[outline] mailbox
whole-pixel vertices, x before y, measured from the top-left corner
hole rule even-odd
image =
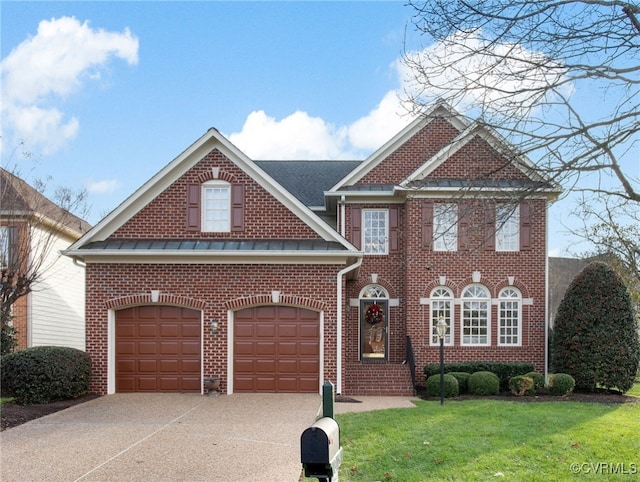
[[[339,427],[336,421],[329,417],[323,417],[318,420],[311,426],[303,431],[301,438],[301,461],[303,465],[305,473],[305,477],[314,477],[320,479],[330,480],[338,475],[338,469],[342,461],[342,449],[339,438]]]

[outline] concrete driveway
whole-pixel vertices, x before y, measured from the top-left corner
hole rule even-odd
[[[321,411],[321,396],[313,394],[236,394],[211,397],[194,394],[117,394],[98,398],[0,433],[1,447],[0,479],[4,481],[254,481],[294,482],[299,480],[301,473],[299,441],[302,431],[312,423]]]

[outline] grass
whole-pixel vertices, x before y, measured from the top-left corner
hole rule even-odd
[[[528,403],[479,399],[462,401],[446,401],[443,407],[436,401],[418,401],[416,409],[398,409],[337,415],[344,454],[339,476],[340,482],[397,480],[405,482],[433,480],[475,481],[499,479],[537,481],[600,478],[606,473],[606,480],[636,480],[640,471],[640,404],[610,404],[571,402],[536,402]],[[578,464],[579,474],[572,473],[572,464]]]

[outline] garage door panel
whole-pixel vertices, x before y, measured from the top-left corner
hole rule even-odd
[[[300,342],[299,347],[299,351],[301,355],[310,355],[308,356],[315,355],[319,355],[319,344],[315,342]]]
[[[157,341],[139,341],[137,344],[137,351],[136,349],[138,355],[155,355],[158,351]]]
[[[201,331],[200,323],[201,315],[199,311],[179,307],[154,305],[124,309],[116,313],[116,392],[155,391],[200,392],[201,387],[200,335]]]
[[[319,356],[320,346],[319,313],[295,307],[275,306],[263,306],[238,311],[234,317],[234,392],[319,392]]]
[[[180,346],[180,353],[183,355],[198,355],[200,352],[200,340],[194,341],[187,341],[183,340]]]
[[[136,361],[133,359],[128,359],[126,360],[119,360],[117,363],[117,371],[122,374],[135,373],[136,371]]]
[[[314,392],[318,390],[319,383],[319,375],[314,377],[299,377],[298,380],[299,385],[298,387],[300,392]]]
[[[179,368],[182,373],[200,373],[200,369],[201,365],[199,359],[182,359],[179,363]],[[198,381],[201,378],[198,376]]]
[[[300,338],[319,339],[319,323],[317,322],[313,324],[306,323],[299,325],[299,334]]]
[[[121,341],[117,344],[116,355],[132,355],[136,353],[136,345],[135,341]]]
[[[259,341],[255,343],[255,352],[257,356],[264,355],[272,355],[275,351],[276,345],[274,341]]]
[[[136,327],[134,324],[130,323],[126,323],[122,322],[124,323],[119,323],[118,328],[118,333],[120,338],[131,338],[136,337]]]
[[[254,371],[259,374],[270,373],[275,373],[276,361],[273,359],[259,359],[254,362]]]
[[[159,329],[159,336],[163,338],[168,338],[177,339],[180,335],[180,326],[176,323],[161,323],[158,325]]]
[[[306,374],[317,373],[317,369],[319,360],[302,360],[299,362],[297,367],[299,372]]]
[[[298,338],[299,334],[298,333],[298,329],[299,325],[295,324],[287,323],[285,324],[280,324],[278,327],[278,336],[282,338]]]
[[[256,326],[255,331],[257,338],[273,338],[276,333],[276,326],[270,322],[268,323],[261,323]]]
[[[201,333],[200,322],[188,324],[186,323],[180,326],[180,336],[183,338],[195,338],[200,339]]]
[[[277,353],[281,356],[286,355],[298,355],[298,344],[294,342],[290,341],[282,341],[278,343]]]

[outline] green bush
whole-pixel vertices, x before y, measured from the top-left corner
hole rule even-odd
[[[640,362],[640,343],[632,304],[629,292],[620,276],[607,263],[595,262],[590,264],[573,280],[559,306],[554,326],[554,333],[552,343],[552,368],[554,372],[570,374],[574,378],[577,390],[595,391],[598,386],[627,392],[633,385]]]
[[[558,373],[550,376],[548,386],[550,395],[563,396],[570,394],[573,390],[575,386],[575,380],[571,375],[562,373]]]
[[[444,384],[444,394],[445,398],[457,397],[459,393],[459,387],[457,379],[453,376],[449,374],[445,374],[443,378]],[[425,388],[428,396],[440,396],[440,374],[436,375],[433,375],[426,380]]]
[[[511,393],[516,396],[531,395],[535,394],[535,383],[533,378],[527,376],[519,375],[511,378],[509,384]]]
[[[537,372],[529,372],[524,375],[524,376],[532,378],[534,382],[534,390],[539,390],[545,387],[545,379],[543,375],[541,373]]]
[[[513,376],[522,375],[535,370],[533,363],[527,362],[503,362],[481,361],[472,362],[450,363],[445,364],[445,373],[460,372],[472,373],[480,371],[488,371],[497,375],[500,380],[500,391],[509,391],[509,381]],[[440,364],[429,364],[424,367],[425,379],[432,375],[440,373]]]
[[[459,388],[459,393],[464,394],[468,393],[468,379],[471,374],[466,372],[449,372],[448,374],[456,378],[458,382]]]
[[[471,374],[468,380],[468,387],[470,395],[497,395],[500,391],[500,379],[496,374],[486,371],[481,371]]]
[[[90,380],[91,364],[90,359],[85,352],[67,347],[42,346],[25,349],[8,355],[2,358],[0,366],[2,391],[4,396],[13,396],[18,404],[36,404],[75,398],[87,393]]]

